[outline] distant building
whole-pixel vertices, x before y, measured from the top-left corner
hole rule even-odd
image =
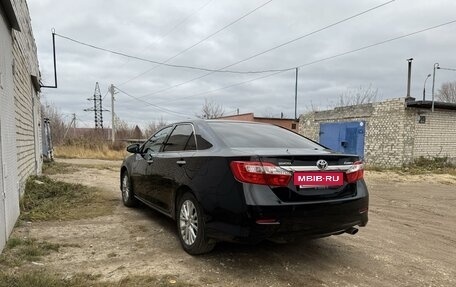
[[[37,50],[31,27],[31,22],[26,1],[0,0],[0,163],[0,252],[4,246],[8,237],[11,232],[20,213],[19,204],[20,195],[24,190],[26,180],[31,175],[41,174],[42,165],[41,130],[40,77],[37,56]]]
[[[298,130],[298,121],[293,119],[282,118],[262,117],[258,117],[254,116],[254,113],[247,113],[243,114],[233,115],[227,116],[223,116],[216,119],[229,120],[237,120],[246,121],[259,122],[272,124],[283,127],[292,131],[297,132]]]
[[[360,155],[367,163],[377,166],[389,167],[400,166],[411,163],[419,157],[447,157],[451,161],[456,162],[456,104],[452,103],[435,102],[434,112],[431,111],[432,101],[417,101],[413,98],[398,98],[381,102],[343,107],[323,111],[311,112],[300,116],[299,132],[304,135],[330,148],[338,151]]]

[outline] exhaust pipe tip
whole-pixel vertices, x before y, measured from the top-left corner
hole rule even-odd
[[[359,232],[358,228],[352,227],[350,229],[349,227],[346,231],[345,229],[345,233],[347,233],[351,235],[354,235]]]

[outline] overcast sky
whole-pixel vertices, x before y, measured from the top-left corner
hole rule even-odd
[[[197,0],[187,1],[157,0],[149,1],[42,0],[28,1],[43,81],[47,85],[53,84],[52,44],[51,29],[55,27],[56,33],[96,46],[155,61],[162,62],[178,54],[169,64],[184,65],[212,69],[219,69],[389,1],[369,1],[235,0]],[[311,106],[325,108],[335,103],[340,95],[351,89],[371,86],[378,91],[378,100],[406,96],[407,58],[413,58],[411,96],[422,99],[424,81],[437,61],[441,67],[456,68],[456,23],[451,24],[367,49],[308,65],[307,64],[376,43],[448,22],[456,20],[456,0],[415,1],[397,0],[379,8],[229,68],[229,70],[250,71],[290,68],[305,65],[299,69],[298,90],[298,113],[308,112]],[[93,126],[93,112],[82,111],[94,104],[86,99],[93,96],[95,82],[99,82],[102,95],[106,95],[110,84],[135,97],[142,97],[140,102],[120,92],[116,96],[115,114],[129,123],[142,125],[162,119],[169,122],[185,119],[199,113],[206,97],[223,106],[226,114],[254,112],[258,116],[279,116],[282,111],[286,117],[294,117],[295,71],[291,70],[240,85],[236,84],[272,74],[243,74],[213,73],[198,80],[190,81],[209,72],[161,66],[112,54],[81,45],[56,36],[58,76],[58,89],[42,89],[43,102],[53,103],[69,118],[71,113],[76,113],[79,127]],[[436,90],[444,82],[456,80],[456,71],[438,69],[435,82]],[[111,113],[104,112],[104,127],[111,127]],[[432,76],[426,84],[427,98],[431,98]],[[111,110],[110,98],[108,94],[103,101],[104,108]],[[260,8],[224,29],[220,29],[259,7]]]

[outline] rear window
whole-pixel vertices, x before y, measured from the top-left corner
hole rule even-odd
[[[234,148],[303,148],[322,149],[323,147],[297,134],[283,128],[271,125],[248,123],[238,123],[208,122],[209,125],[223,142],[228,146]]]

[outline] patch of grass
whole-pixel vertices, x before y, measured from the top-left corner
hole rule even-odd
[[[87,147],[83,145],[64,145],[55,147],[54,153],[55,157],[62,158],[81,158],[94,159],[117,160],[123,160],[128,153],[125,149],[117,150],[113,149],[107,144],[102,144],[92,147]]]
[[[0,257],[0,265],[12,267],[19,266],[25,262],[40,261],[41,257],[49,254],[52,252],[58,252],[60,247],[65,246],[60,244],[56,244],[44,241],[39,241],[35,239],[31,238],[25,238],[11,237],[8,241],[4,253]]]
[[[175,276],[162,276],[158,277],[152,276],[129,276],[120,280],[115,286],[145,286],[168,287],[183,287],[196,286],[189,283],[179,281]]]
[[[67,183],[59,181],[55,181],[46,176],[40,176],[36,177],[30,177],[27,182],[24,195],[21,200],[21,215],[19,219],[29,221],[66,220],[73,220],[87,218],[91,218],[111,214],[117,202],[118,201],[105,192],[99,189],[78,184]]]
[[[403,174],[410,174],[414,175],[435,173],[436,174],[448,174],[456,176],[456,166],[450,162],[447,157],[431,157],[433,158],[420,157],[410,164],[405,165],[401,167],[386,168],[377,166],[366,165],[366,170],[379,172],[390,171]]]
[[[64,163],[52,161],[53,162],[44,162],[42,171],[44,175],[49,175],[62,174],[71,173],[78,170],[75,166],[67,163]]]
[[[60,275],[51,273],[45,269],[38,269],[30,272],[8,273],[4,272],[0,272],[0,287],[81,287],[90,286],[99,287],[112,286],[106,283],[101,283],[96,281],[98,277],[86,274],[80,274],[70,277],[64,277]]]
[[[401,171],[406,172],[413,174],[423,174],[430,173],[445,174],[456,175],[456,166],[451,163],[447,157],[418,157],[411,165],[406,165],[401,168]]]
[[[365,170],[369,171],[382,172],[386,171],[389,169],[378,166],[372,165],[367,164],[366,166],[365,164]]]
[[[179,281],[172,276],[163,276],[159,277],[151,276],[129,276],[124,278],[117,282],[103,282],[98,280],[100,276],[96,276],[88,274],[77,274],[70,277],[52,273],[45,269],[41,269],[30,272],[10,273],[0,272],[0,287],[84,287],[88,286],[99,287],[103,287],[118,286],[116,287],[139,286],[176,287],[182,287],[195,286],[195,285]]]

